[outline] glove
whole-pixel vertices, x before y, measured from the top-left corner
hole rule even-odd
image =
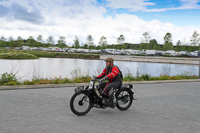
[[[100,82],[104,82],[103,81],[109,78],[106,76],[102,78],[98,81]]]

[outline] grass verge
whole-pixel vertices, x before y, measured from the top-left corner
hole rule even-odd
[[[12,74],[4,73],[0,78],[0,86],[4,86],[21,85],[32,85],[49,84],[58,84],[75,83],[89,83],[89,81],[93,78],[89,76],[87,76],[78,77],[73,79],[64,78],[46,79],[35,79],[30,81],[28,80],[21,82],[18,81],[14,74]],[[172,76],[162,75],[158,77],[151,77],[150,75],[146,74],[145,75],[137,76],[136,77],[129,75],[123,78],[123,81],[146,81],[163,80],[176,80],[193,79],[198,79],[198,76],[182,75]]]

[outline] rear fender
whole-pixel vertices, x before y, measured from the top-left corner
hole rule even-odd
[[[133,85],[131,84],[124,84],[126,85],[122,85],[120,89],[121,90],[119,90],[115,93],[117,94],[122,90],[126,90],[130,92],[131,92],[132,96],[133,96],[133,100],[138,100],[134,98],[134,92],[132,91],[133,87]]]
[[[116,92],[116,94],[123,90],[127,90],[127,91],[131,92],[132,96],[134,93],[130,88],[122,88]]]
[[[121,87],[121,89],[125,88],[129,89],[133,89],[133,85],[131,84],[123,84]]]

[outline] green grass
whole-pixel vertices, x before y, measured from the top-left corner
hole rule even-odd
[[[9,50],[4,48],[0,48],[0,59],[38,59],[39,57],[52,58],[71,58],[88,59],[99,59],[100,57],[100,55],[98,54],[92,54],[76,53],[71,53],[55,52],[42,51],[32,50],[19,50],[9,49]]]
[[[8,52],[4,53],[0,53],[0,58],[3,59],[40,59],[36,56],[31,54],[19,52]]]
[[[88,59],[99,59],[100,56],[97,54],[91,54],[75,53],[71,53],[55,52],[39,51],[34,51],[29,50],[25,51],[22,52],[24,52],[35,55],[35,56],[40,57],[55,58],[73,58]]]
[[[58,84],[75,83],[89,83],[89,81],[93,78],[89,76],[83,76],[71,79],[66,78],[62,78],[46,79],[35,79],[31,81],[27,80],[22,82],[19,82],[14,74],[10,73],[11,74],[5,73],[1,75],[0,80],[0,85],[6,86],[17,85],[31,85],[48,84]],[[178,76],[173,76],[161,75],[157,77],[151,77],[150,75],[146,74],[144,75],[138,76],[136,77],[129,75],[123,78],[123,81],[145,81],[162,80],[175,80],[192,79],[198,79],[198,76],[193,76],[185,74],[177,75]]]
[[[194,75],[185,75],[183,74],[175,76],[161,75],[157,77],[151,77],[150,75],[146,74],[144,75],[142,75],[138,77],[130,76],[130,75],[126,77],[124,77],[123,81],[146,81],[161,80],[176,80],[191,79],[198,79],[198,76]]]

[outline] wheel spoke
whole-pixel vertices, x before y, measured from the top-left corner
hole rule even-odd
[[[129,108],[130,107],[132,103],[131,99],[131,95],[127,90],[123,90],[120,92],[119,93],[117,97],[117,107],[121,110],[125,110]]]
[[[74,107],[77,112],[85,112],[89,107],[89,103],[90,105],[89,100],[89,99],[87,95],[83,94],[79,94],[74,100]],[[88,98],[88,102],[87,100]]]

